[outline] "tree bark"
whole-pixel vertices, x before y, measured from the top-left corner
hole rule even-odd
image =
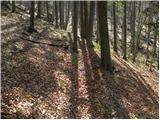
[[[59,25],[58,24],[58,3],[59,2],[55,1],[55,19],[56,23],[56,27],[57,29]]]
[[[92,47],[93,45],[92,41],[93,27],[94,20],[95,10],[95,1],[90,1],[90,9],[89,13],[90,12],[89,16],[89,20],[88,24],[89,22],[88,29],[88,34],[87,43],[88,47]]]
[[[85,30],[84,28],[85,32],[84,30],[85,36],[84,34],[85,39],[87,39],[88,31],[88,2],[86,1],[84,1],[84,18]]]
[[[135,62],[135,57],[134,53],[135,45],[135,26],[136,14],[135,10],[136,10],[135,6],[135,2],[133,2],[132,16],[131,29],[131,42],[132,40],[131,45],[131,52],[133,56],[132,57],[133,62]]]
[[[80,4],[80,11],[81,17],[80,15],[81,28],[81,38],[84,39],[84,33],[85,29],[84,22],[84,1],[81,1]]]
[[[1,6],[8,7],[6,8],[10,9],[9,4],[8,6],[9,2],[10,1],[1,1]]]
[[[96,5],[96,19],[98,20],[96,22],[97,22],[97,26],[96,27],[97,27],[97,31],[96,30],[97,34],[96,34],[96,41],[97,43],[100,43],[100,33],[99,33],[99,18],[98,18],[98,6]],[[97,1],[96,1],[97,2]],[[97,3],[96,4],[97,4]]]
[[[112,71],[111,62],[110,50],[109,39],[108,27],[107,14],[107,2],[105,1],[100,1],[96,2],[98,3],[98,8],[99,24],[100,37],[101,41],[101,67],[105,70],[109,71],[110,72]]]
[[[34,23],[34,13],[35,5],[35,1],[31,1],[30,12],[30,25],[28,31],[28,32],[32,32],[30,33],[35,32]]]
[[[147,47],[146,52],[147,50],[146,55],[146,66],[148,64],[149,54],[149,45],[150,37],[151,27],[150,29],[151,16],[148,16],[148,33],[147,37],[148,35],[147,42]]]
[[[52,10],[53,22],[55,21],[55,4],[54,6],[55,2],[54,0],[52,3]]]
[[[154,38],[153,51],[153,58],[157,57],[156,56],[157,43],[158,31],[158,17],[157,19],[154,33]]]
[[[117,48],[117,26],[116,22],[117,24],[116,17],[116,2],[113,2],[113,16],[114,30],[114,50],[117,54],[118,53]]]
[[[143,23],[147,22],[146,21],[146,16],[142,16],[140,13],[140,9],[141,7],[139,4],[139,10],[138,19],[138,23],[136,35],[135,48],[133,52],[135,53],[133,53],[134,55],[135,56],[132,56],[136,58],[133,58],[134,60],[135,62],[136,60],[137,55],[138,51],[139,47],[140,49],[140,40],[141,34],[143,27]]]
[[[69,22],[70,10],[70,1],[68,1],[67,16],[66,17],[65,30],[67,30],[68,22]]]
[[[43,2],[39,1],[38,2],[38,9],[37,18],[41,18],[41,3]]]
[[[50,22],[49,13],[49,7],[48,2],[50,1],[46,1],[46,5],[47,13],[47,21]]]
[[[73,51],[75,52],[79,51],[77,49],[77,33],[78,29],[77,31],[78,27],[78,8],[76,7],[78,7],[77,3],[79,2],[77,1],[72,1],[74,2],[73,5],[74,16],[73,17],[74,20],[73,27],[74,32],[73,30],[74,33],[73,38],[74,36],[73,47]]]
[[[127,29],[126,18],[126,13],[127,15],[126,6],[126,1],[124,1],[124,10],[123,23],[123,52],[124,56],[123,54],[123,59],[127,60],[127,34],[126,27]]]
[[[12,12],[15,12],[15,1],[12,1]]]
[[[64,3],[63,2],[65,1],[59,1],[59,5],[60,15],[60,28],[63,29],[64,29]]]

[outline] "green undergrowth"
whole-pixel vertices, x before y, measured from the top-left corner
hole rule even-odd
[[[100,55],[101,49],[100,44],[94,41],[93,43],[95,52],[99,55]]]
[[[146,56],[138,52],[137,54],[136,61],[134,64],[137,66],[141,67],[142,68],[146,68]],[[94,47],[94,51],[100,56],[101,50],[100,44],[94,41],[93,43]],[[154,58],[150,57],[150,59],[148,61],[148,67],[151,66],[154,68],[156,68],[157,64],[158,66],[157,59],[156,62],[152,62],[152,59]],[[133,57],[131,53],[130,54],[128,49],[127,53],[129,53],[127,56],[127,60],[129,63],[133,63]],[[112,48],[111,46],[110,53],[111,51],[111,56],[113,56],[117,55]],[[123,57],[120,52],[121,51],[118,51],[119,57],[121,56],[121,59]]]

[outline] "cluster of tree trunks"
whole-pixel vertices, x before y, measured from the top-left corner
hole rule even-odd
[[[107,2],[105,1],[99,1],[97,2],[98,12],[98,19],[99,31],[98,29],[100,36],[101,54],[101,67],[105,70],[111,72],[112,72],[112,68],[110,52],[109,37],[108,29],[107,12]],[[82,1],[80,4],[80,24],[81,38],[82,40],[86,40],[87,45],[90,50],[93,46],[92,40],[93,32],[94,22],[94,18],[96,14],[95,15],[96,2],[94,1],[86,2],[88,1]],[[78,27],[75,31],[75,22],[77,21],[77,17],[75,17],[75,13],[74,15],[74,24],[73,28],[74,36],[74,43],[77,43],[77,31]],[[75,2],[74,4],[74,8],[75,8],[76,4]],[[76,46],[77,48],[77,44],[73,44]],[[74,9],[74,14],[75,12],[76,10]]]
[[[36,2],[37,4],[37,18],[42,18],[42,13],[45,13],[42,9],[45,4],[47,22],[55,22],[55,27],[62,29],[67,30],[67,27],[70,20],[70,12],[72,20],[73,44],[73,50],[77,52],[78,32],[80,28],[80,35],[82,40],[85,40],[89,49],[92,49],[93,45],[93,37],[94,27],[96,27],[97,36],[97,40],[101,47],[101,67],[108,71],[112,71],[112,68],[110,50],[109,37],[108,24],[107,1],[80,1],[82,2],[74,1],[76,2],[70,1],[52,1],[52,14],[50,13],[51,3],[50,1],[30,1],[30,24],[28,30],[31,33],[36,31],[34,27],[35,7]],[[142,15],[143,6],[142,8],[142,2],[128,2],[124,1],[120,3],[122,3],[123,7],[122,30],[122,47],[123,59],[127,60],[127,32],[131,32],[130,48],[130,52],[132,55],[132,61],[135,62],[138,51],[139,50],[141,41],[140,41],[144,24],[147,20],[147,24],[148,30],[146,30],[146,34],[148,39],[151,37],[151,28],[153,25],[149,24],[153,22],[152,15],[148,14]],[[118,30],[120,21],[117,14],[118,10],[118,6],[116,1],[112,1],[112,11],[111,15],[113,19],[112,25],[113,27],[113,49],[118,55]],[[157,17],[154,28],[154,37],[152,53],[153,58],[156,58],[156,51],[158,32],[158,17]],[[148,40],[147,45],[146,52],[147,50],[146,59],[146,65],[149,58],[149,47],[150,41]],[[15,1],[12,1],[12,12],[16,11]],[[2,6],[7,6],[8,2],[2,0]],[[153,5],[153,2],[149,2],[151,3],[147,10],[149,11],[150,6]]]

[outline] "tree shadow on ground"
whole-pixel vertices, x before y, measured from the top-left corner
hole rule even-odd
[[[25,93],[25,92],[33,98],[36,99],[30,103],[36,104],[35,103],[36,100],[37,102],[40,98],[42,102],[47,100],[49,92],[50,93],[58,90],[58,86],[56,81],[55,80],[54,71],[56,71],[56,64],[51,62],[50,62],[53,58],[54,57],[59,58],[55,54],[50,51],[47,50],[46,47],[42,46],[38,48],[34,45],[29,43],[30,42],[24,42],[24,46],[20,49],[15,46],[15,43],[21,42],[23,41],[16,40],[12,43],[9,43],[9,44],[2,47],[2,79],[1,83],[2,87],[2,101],[7,105],[11,104],[11,100],[15,102],[13,105],[17,103],[18,105],[17,100],[20,104],[26,96],[24,94],[24,98],[23,99],[23,95],[18,97],[16,94],[19,94],[20,90],[16,91],[19,92],[17,93],[12,92],[16,89],[21,89]],[[32,113],[28,116],[23,113],[26,110],[17,110],[16,113],[9,114],[8,118],[32,118],[35,116],[32,114],[37,114],[37,112],[33,110],[34,111],[30,110]],[[8,53],[6,52],[5,51],[6,47],[9,47],[7,46],[11,46],[10,50],[12,51]],[[41,50],[39,54],[43,54],[39,56],[33,52],[35,51]],[[37,104],[34,109],[39,109]],[[25,104],[30,100],[28,97]],[[2,117],[5,118],[5,116],[2,112]],[[11,95],[15,94],[15,96]],[[52,106],[51,104],[50,107]],[[15,108],[16,110],[16,105]]]
[[[9,31],[2,31],[3,35],[2,36],[3,41],[2,46],[2,100],[5,104],[2,110],[7,110],[6,113],[2,112],[2,117],[5,118],[49,118],[47,117],[54,118],[52,115],[59,111],[57,109],[56,102],[60,99],[53,99],[63,90],[61,90],[57,76],[58,69],[60,68],[60,63],[64,63],[62,55],[65,50],[60,48],[47,45],[48,44],[34,44],[24,39],[31,37],[35,40],[33,41],[45,40],[47,39],[44,34],[48,35],[48,31],[45,29],[37,33],[30,34],[25,31],[26,26],[23,21],[22,24],[11,24],[9,23],[3,26],[4,30],[15,28],[13,32]],[[22,103],[25,105],[28,103],[33,104],[33,108],[30,106],[27,107],[26,110],[22,110],[24,106],[18,109],[18,105]],[[50,42],[57,41],[57,39],[52,38],[48,38]],[[13,109],[18,110],[15,112],[9,112]],[[4,107],[6,105],[12,107],[8,109],[9,108]],[[63,117],[63,114],[55,116]],[[30,95],[30,98],[26,97]],[[59,51],[62,52],[60,55]],[[64,42],[64,40],[59,42]],[[38,37],[34,36],[38,35]],[[33,100],[29,99],[32,98]],[[7,35],[7,40],[6,38]]]
[[[152,90],[150,86],[143,83],[144,80],[142,76],[141,77],[131,69],[124,64],[117,64],[117,61],[113,61],[114,65],[119,68],[119,72],[114,75],[108,74],[100,69],[99,67],[100,63],[100,59],[98,55],[96,54],[94,50],[90,49],[88,49],[84,42],[85,41],[79,41],[81,50],[83,54],[87,81],[88,88],[88,92],[90,96],[91,103],[91,107],[90,110],[92,114],[92,118],[130,118],[130,114],[134,114],[135,116],[133,117],[142,118],[157,118],[158,110],[158,96],[154,97],[155,95],[154,91]],[[130,86],[133,90],[132,92],[125,86]],[[137,99],[134,99],[135,95],[139,95],[141,97]],[[146,111],[141,108],[145,108],[145,106],[148,110],[148,111]],[[124,72],[128,76],[123,76]],[[130,111],[130,110],[132,106],[133,111]],[[125,70],[123,67],[124,65],[126,68]],[[152,110],[153,111],[149,111],[151,108]],[[99,108],[96,106],[100,106]],[[131,106],[127,105],[130,104]],[[137,86],[139,87],[134,87]]]
[[[80,47],[82,51],[85,67],[86,77],[87,79],[88,93],[90,97],[90,101],[91,105],[90,107],[90,111],[92,115],[92,118],[113,118],[112,111],[114,111],[116,115],[117,118],[129,118],[127,110],[125,108],[121,102],[121,97],[117,95],[117,99],[111,96],[114,96],[114,92],[111,88],[107,88],[107,91],[111,91],[106,93],[105,89],[106,81],[110,81],[109,80],[105,80],[100,74],[99,68],[98,68],[100,60],[96,58],[98,57],[92,49],[87,49],[87,47],[84,41],[79,41]],[[109,101],[112,101],[114,104],[109,103]]]
[[[69,108],[70,112],[69,114],[69,118],[76,119],[77,117],[78,110],[77,106],[78,96],[78,56],[77,58],[78,54],[76,52],[72,52],[72,66],[73,72],[72,70],[70,81],[71,79],[71,90],[70,101],[69,101],[71,104]]]
[[[18,35],[12,39],[2,44],[2,103],[7,103],[11,107],[14,103],[17,105],[21,105],[19,109],[11,114],[9,109],[5,112],[9,114],[7,118],[47,118],[48,116],[44,114],[49,113],[50,106],[53,114],[58,111],[59,112],[56,106],[54,97],[62,97],[57,95],[56,91],[60,92],[58,83],[57,85],[56,77],[54,73],[57,72],[57,68],[59,63],[63,63],[62,58],[65,56],[60,56],[56,54],[60,49],[53,49],[47,45],[36,44],[32,44],[27,41],[19,39],[19,34],[23,39],[22,30],[22,26],[18,26],[14,33],[18,31]],[[122,62],[120,65],[117,61],[113,61],[114,65],[119,68],[119,72],[114,75],[110,75],[99,69],[100,59],[96,53],[92,50],[87,48],[84,41],[79,41],[80,47],[82,51],[85,68],[86,77],[87,81],[87,90],[89,95],[89,99],[90,107],[89,111],[91,114],[91,118],[130,118],[130,113],[135,115],[135,117],[140,118],[157,118],[156,114],[158,114],[158,97],[151,88],[145,81],[141,75]],[[78,105],[80,101],[82,103],[78,97],[78,53],[71,52],[71,64],[70,73],[66,72],[66,70],[69,70],[67,66],[60,68],[66,75],[70,77],[71,84],[69,114],[69,118],[78,118]],[[48,96],[51,93],[56,93],[51,102]],[[43,103],[47,104],[45,108],[39,113],[39,108],[43,107]],[[46,30],[42,30],[42,32],[38,33],[40,35],[49,33]],[[10,51],[4,51],[11,45]],[[34,103],[33,107],[24,105],[30,104]],[[63,114],[59,113],[61,118],[63,117]],[[38,38],[34,38],[35,41],[40,39]],[[43,40],[44,36],[43,37],[39,40]],[[12,34],[9,31],[8,34]],[[61,69],[65,67],[67,69]],[[28,113],[29,110],[32,113]],[[149,112],[151,110],[153,114]],[[32,102],[35,100],[36,102]],[[21,45],[18,47],[16,46]],[[61,100],[65,101],[64,99]],[[1,109],[4,110],[5,108]]]
[[[130,102],[132,105],[134,107],[132,108],[137,110],[137,112],[135,112],[135,116],[138,118],[158,118],[159,104],[158,99],[159,101],[159,98],[158,93],[155,92],[140,73],[134,69],[128,64],[123,60],[115,56],[117,60],[118,58],[119,63],[116,63],[116,61],[114,61],[114,64],[120,68],[117,68],[121,70],[119,74],[122,76],[120,77],[114,78],[116,79],[114,80],[119,79],[120,86],[125,90],[127,94],[126,97],[129,103]],[[150,79],[151,81],[153,80],[151,79]],[[123,79],[123,83],[122,81]]]
[[[2,31],[7,29],[8,30],[14,27],[19,27],[17,26],[23,23],[21,22],[16,22],[14,23],[13,23],[5,25],[1,25],[1,29]]]
[[[72,68],[71,66],[72,70],[71,69],[70,73],[69,77],[70,75],[71,85],[70,99],[69,102],[70,103],[69,110],[70,111],[68,117],[69,118],[75,119],[79,116],[77,116],[78,110],[77,106],[78,96],[78,53],[73,51],[72,49],[73,47],[73,41],[70,33],[68,33],[69,41],[70,39],[70,44],[72,48],[71,49],[71,62],[72,66],[71,64]]]
[[[59,89],[54,73],[56,70],[58,62],[62,61],[61,60],[61,56],[60,58],[56,53],[57,52],[51,49],[54,48],[46,45],[41,45],[33,44],[27,41],[25,41],[19,38],[19,36],[23,36],[21,32],[19,33],[18,31],[18,35],[10,40],[6,40],[3,35],[2,38],[6,41],[2,45],[2,85],[2,101],[6,105],[2,106],[3,110],[7,109],[6,113],[2,112],[2,117],[5,118],[35,118],[35,116],[37,116],[36,118],[46,118],[48,117],[41,113],[38,113],[40,108],[43,106],[44,102],[45,103],[50,105],[44,109],[44,110],[48,111],[52,106],[52,110],[56,108],[56,106],[48,103],[50,100],[48,96],[50,92],[51,93],[58,91]],[[18,104],[24,101],[25,98],[24,106],[28,102],[30,102],[30,104],[35,104],[32,106],[34,106],[33,110],[28,110],[32,113],[25,113],[30,107],[26,108],[26,110],[22,110],[18,108],[16,108]],[[13,109],[4,107],[4,106],[7,105],[17,110],[16,112],[8,112]],[[30,101],[30,98],[26,97],[27,96],[32,96],[30,97],[34,99],[34,101]],[[22,94],[23,95],[19,95],[22,93],[20,92],[28,94],[26,96]],[[37,104],[37,102],[41,101],[41,103]],[[54,62],[53,59],[57,59]],[[11,103],[12,100],[15,103]]]

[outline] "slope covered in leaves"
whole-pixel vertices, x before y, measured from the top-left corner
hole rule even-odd
[[[115,74],[104,73],[100,68],[100,58],[94,50],[87,49],[85,42],[80,40],[78,42],[79,52],[77,53],[72,52],[72,36],[70,32],[55,29],[54,26],[42,20],[37,19],[35,27],[37,32],[30,34],[26,32],[28,27],[29,17],[25,14],[10,13],[2,10],[1,24],[2,32],[1,31],[2,39],[2,63],[1,67],[2,73],[1,89],[2,93],[2,118],[158,118],[158,108],[159,104],[158,99],[158,73],[151,73],[137,68],[136,66],[129,63],[116,56],[112,56],[112,61],[117,70]]]

